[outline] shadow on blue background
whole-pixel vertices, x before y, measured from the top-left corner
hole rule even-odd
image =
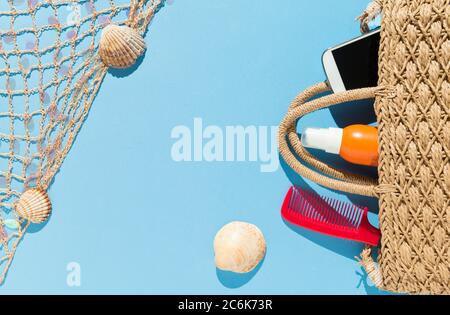
[[[362,284],[368,296],[369,295],[394,295],[394,293],[389,292],[380,290],[374,285],[371,283],[365,270],[364,270],[361,266],[360,271],[355,272],[358,277],[359,275],[360,279],[360,280],[358,284],[357,283],[357,288],[359,288]]]
[[[27,233],[36,233],[42,230],[50,221],[53,214],[53,212],[51,212],[49,218],[45,221],[44,222],[39,224],[35,224],[31,223],[27,230]]]
[[[221,270],[216,267],[216,273],[217,277],[221,284],[228,288],[233,289],[240,288],[246,284],[256,275],[263,264],[266,256],[266,254],[259,264],[251,271],[247,273],[243,273],[243,274],[226,271]]]
[[[283,219],[284,223],[292,230],[310,241],[326,249],[348,258],[353,259],[360,254],[364,246],[364,245],[359,243],[345,240],[338,238],[333,237],[319,233],[294,225]]]
[[[368,100],[364,100],[345,103],[336,105],[329,108],[330,112],[336,123],[338,127],[342,128],[352,124],[371,124],[376,122],[376,117],[373,105],[374,101],[369,99]]]
[[[125,69],[119,69],[109,68],[107,72],[116,78],[124,78],[130,75],[136,71],[142,63],[145,58],[146,54],[147,54],[147,50],[146,50],[143,55],[138,58],[133,66],[130,67]]]

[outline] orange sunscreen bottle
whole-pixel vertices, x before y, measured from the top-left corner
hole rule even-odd
[[[302,143],[304,147],[318,149],[334,154],[339,154],[345,160],[351,163],[368,166],[378,166],[378,136],[376,127],[364,125],[352,125],[343,129],[339,128],[329,128],[325,129],[311,128],[306,128],[302,134]]]

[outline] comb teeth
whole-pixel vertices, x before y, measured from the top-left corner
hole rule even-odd
[[[328,198],[322,198],[318,195],[316,193],[300,190],[294,187],[286,211],[300,219],[313,221],[316,223],[320,223],[328,225],[333,225],[350,229],[357,230],[359,227],[363,218],[365,209],[346,202]]]
[[[381,235],[380,230],[372,226],[368,219],[368,209],[359,207],[349,203],[329,198],[323,198],[313,192],[309,192],[297,187],[291,187],[284,200],[281,212],[284,219],[291,223],[310,230],[331,236],[360,242],[374,246],[378,246]]]

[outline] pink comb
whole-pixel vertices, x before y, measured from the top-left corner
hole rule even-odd
[[[368,208],[362,208],[346,202],[340,201],[330,198],[322,198],[315,193],[306,191],[300,188],[295,187],[291,187],[286,196],[282,206],[281,213],[284,219],[293,224],[318,232],[332,236],[364,243],[377,246],[381,235],[380,231],[369,223],[368,218]]]

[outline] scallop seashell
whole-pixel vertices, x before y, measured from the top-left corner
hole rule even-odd
[[[216,235],[214,241],[215,263],[218,269],[240,273],[246,273],[251,271],[258,265],[265,255],[266,249],[266,243],[263,234],[255,225],[243,222],[239,222],[235,221],[228,224],[221,228]]]
[[[142,36],[134,29],[127,26],[121,26],[110,24],[103,29],[99,46],[99,53],[102,60],[108,67],[122,69],[127,68],[135,64],[136,60],[141,56],[142,56],[146,49],[146,45]]]
[[[19,216],[32,222],[33,223],[41,223],[47,220],[52,210],[52,206],[49,197],[45,191],[37,188],[33,188],[24,192],[20,197],[15,206],[15,210]]]

